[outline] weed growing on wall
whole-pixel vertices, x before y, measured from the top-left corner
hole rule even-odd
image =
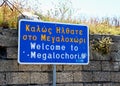
[[[92,47],[92,50],[96,51],[102,54],[106,54],[110,53],[110,46],[112,43],[112,39],[109,37],[102,37],[101,39],[97,39],[92,41],[91,43]]]

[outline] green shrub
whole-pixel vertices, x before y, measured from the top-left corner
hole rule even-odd
[[[112,39],[109,37],[102,37],[101,39],[93,40],[92,43],[92,49],[98,52],[103,54],[107,54],[110,53],[110,46],[112,43]]]
[[[7,22],[2,22],[2,24],[0,26],[4,28],[9,28],[9,23]]]

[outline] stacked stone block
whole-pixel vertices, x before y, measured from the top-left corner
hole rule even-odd
[[[106,55],[102,55],[99,53],[90,49],[90,61],[88,65],[57,65],[57,71],[56,75],[57,81],[57,86],[120,86],[120,36],[108,36],[111,37],[113,39],[113,43],[111,48],[112,50],[110,54]],[[52,65],[36,65],[18,64],[17,59],[18,39],[17,32],[18,34],[17,30],[4,29],[0,28],[0,51],[2,52],[3,48],[5,53],[2,54],[2,56],[0,56],[0,86],[52,86],[53,78],[52,80],[53,75],[52,71],[53,69]],[[103,37],[100,35],[90,35],[90,40]]]

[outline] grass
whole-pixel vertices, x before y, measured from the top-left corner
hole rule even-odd
[[[4,14],[5,18],[3,18],[3,14],[4,6],[2,7],[0,7],[0,25],[1,27],[4,22],[4,24],[7,23],[9,24],[9,27],[13,28],[17,28],[17,19],[18,13],[15,9],[14,7],[13,10],[9,9],[9,7],[4,8],[6,9],[6,12]]]
[[[105,26],[101,24],[100,24],[96,26],[94,25],[89,25],[90,30],[90,34],[105,34],[110,35],[108,34],[113,35],[120,35],[120,27],[111,26],[111,27],[109,26]]]
[[[110,35],[108,34],[113,35],[120,35],[120,26],[116,27],[115,26],[111,26],[105,23],[108,23],[109,21],[104,22],[100,23],[95,23],[93,24],[79,20],[66,19],[62,20],[54,18],[53,18],[50,16],[43,16],[42,14],[42,20],[45,21],[58,22],[69,23],[80,24],[84,24],[88,25],[90,32],[90,34],[106,34]],[[13,28],[17,28],[17,20],[18,12],[17,11],[13,9],[13,11],[11,11],[8,7],[7,9],[6,18],[7,22],[9,25],[9,27]],[[0,7],[0,26],[2,26],[3,20],[3,9],[4,8]]]

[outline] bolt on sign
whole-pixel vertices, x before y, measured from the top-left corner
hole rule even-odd
[[[78,24],[69,24],[63,23],[45,22],[41,21],[25,20],[20,20],[19,23],[19,28],[18,53],[18,62],[21,64],[88,64],[89,62],[89,30],[87,26]]]

